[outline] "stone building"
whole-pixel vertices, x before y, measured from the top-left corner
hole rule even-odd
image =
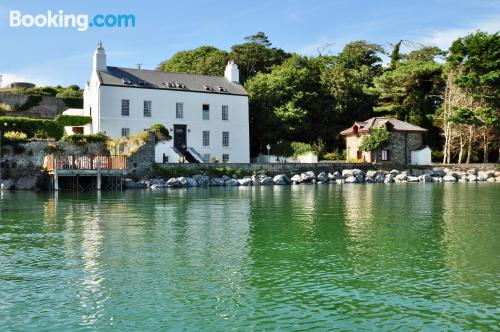
[[[403,121],[392,118],[378,117],[374,117],[365,121],[356,122],[349,128],[343,130],[340,134],[345,137],[346,143],[346,156],[348,161],[383,162],[393,162],[403,164],[415,164],[430,163],[430,150],[427,146],[423,145],[424,139],[427,129],[422,128]],[[389,143],[379,150],[370,152],[361,150],[360,147],[364,136],[370,135],[372,128],[380,128],[385,126],[390,133],[391,138]]]

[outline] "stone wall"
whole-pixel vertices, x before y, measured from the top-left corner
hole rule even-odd
[[[137,177],[141,177],[151,175],[155,159],[155,137],[153,133],[149,133],[147,141],[142,145],[137,148],[134,152],[130,153],[128,158],[127,171],[130,176]]]

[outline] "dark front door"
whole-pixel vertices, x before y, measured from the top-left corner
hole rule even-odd
[[[174,147],[182,151],[186,150],[186,137],[187,125],[174,125],[174,135],[173,133],[174,141]]]

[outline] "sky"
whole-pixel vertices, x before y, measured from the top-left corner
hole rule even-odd
[[[315,55],[319,52],[337,54],[347,42],[361,39],[380,44],[386,48],[402,39],[426,45],[432,45],[447,49],[456,38],[477,30],[496,32],[500,30],[500,0],[378,0],[256,0],[250,1],[202,0],[184,0],[180,1],[164,0],[98,0],[53,0],[49,1],[25,0],[3,0],[0,4],[0,73],[3,77],[2,87],[13,81],[26,81],[41,85],[63,85],[77,84],[83,86],[90,77],[92,65],[92,54],[98,42],[102,41],[107,54],[107,64],[112,66],[135,67],[139,63],[146,69],[153,69],[161,62],[179,51],[209,45],[228,50],[232,45],[244,42],[244,37],[262,31],[266,33],[275,47],[305,55]],[[55,13],[62,9],[65,14],[85,14],[92,17],[98,14],[130,14],[135,16],[135,27],[114,27],[90,28],[86,31],[78,31],[74,28],[24,27],[10,27],[10,11],[19,11],[23,15],[47,14],[48,9]]]

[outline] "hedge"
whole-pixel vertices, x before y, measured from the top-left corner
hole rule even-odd
[[[70,136],[67,136],[63,137],[61,141],[67,142],[78,145],[83,145],[89,143],[95,143],[102,142],[104,143],[110,140],[110,138],[104,134],[100,133],[96,133],[98,134],[83,135],[85,134],[74,134]]]
[[[3,132],[10,131],[16,131],[23,132],[27,134],[29,138],[33,138],[37,132],[45,131],[48,137],[54,138],[58,140],[63,136],[64,132],[64,126],[58,122],[53,120],[43,119],[35,119],[23,117],[0,117],[0,128]]]
[[[54,120],[63,126],[83,126],[92,122],[92,118],[89,116],[78,116],[59,114]]]

